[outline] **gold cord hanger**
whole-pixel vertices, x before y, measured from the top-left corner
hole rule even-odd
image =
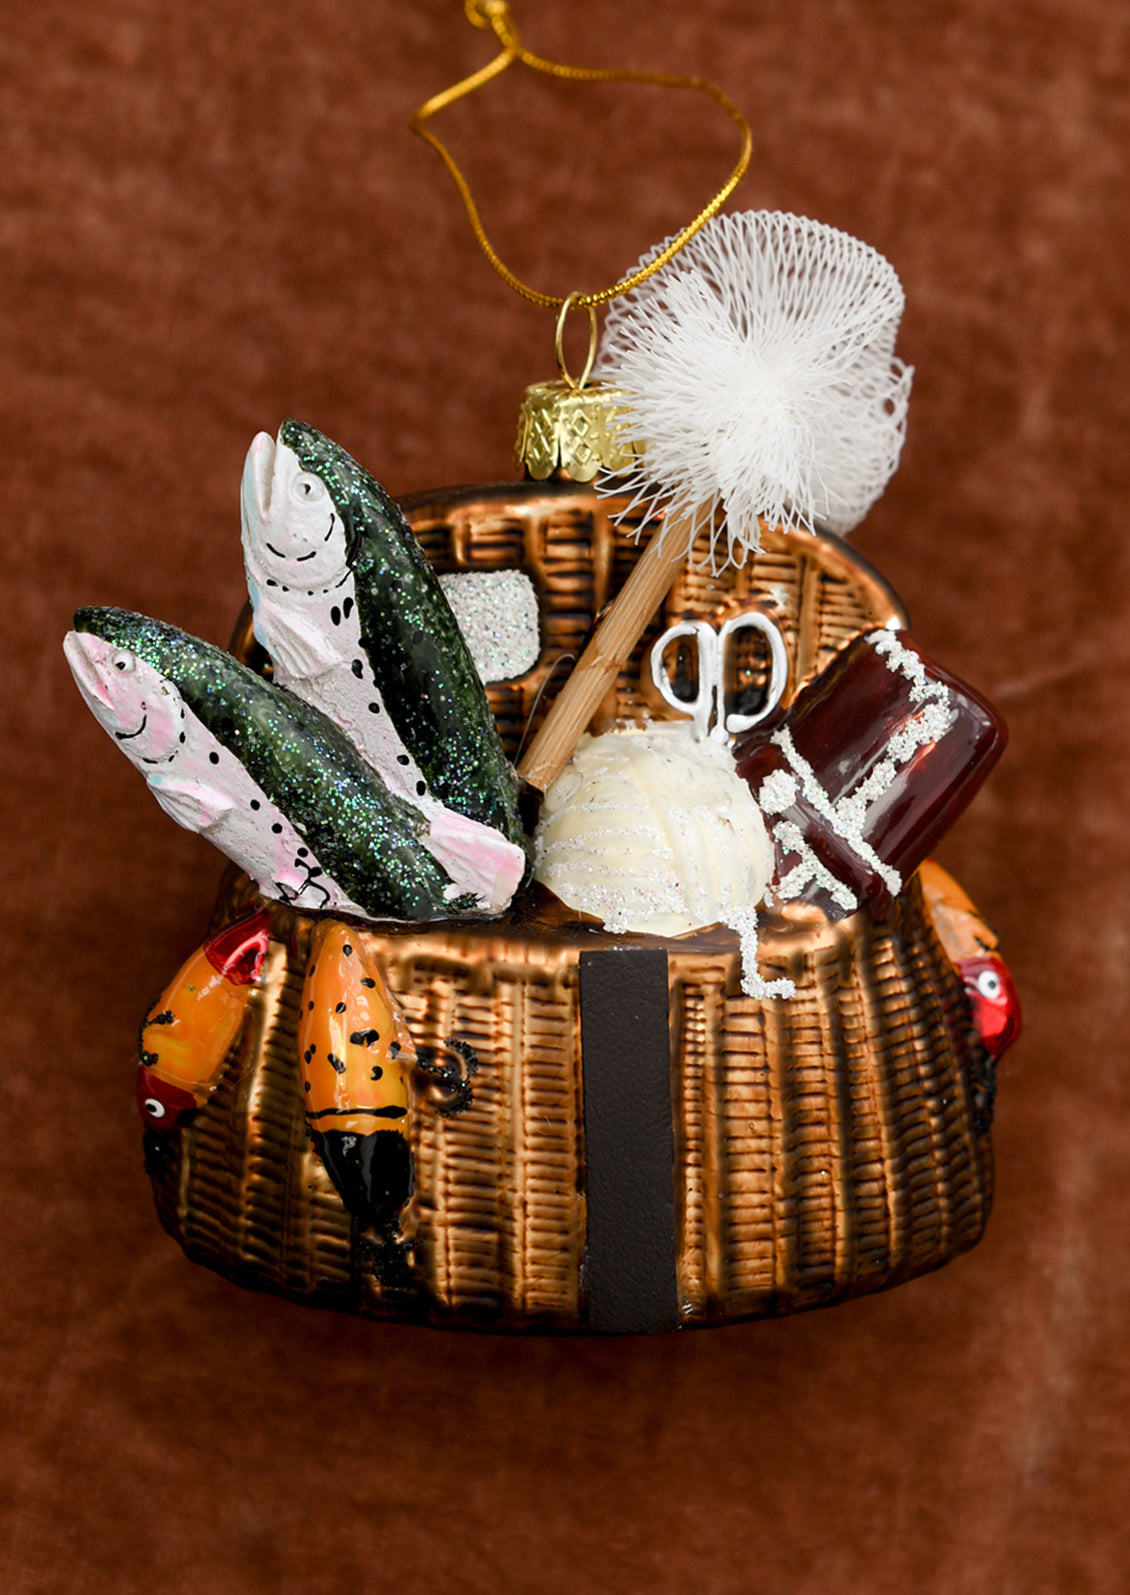
[[[477,242],[496,272],[516,293],[537,306],[558,310],[556,353],[561,380],[528,387],[519,420],[518,457],[531,477],[540,481],[557,472],[580,482],[590,481],[600,469],[618,471],[642,445],[626,440],[618,423],[619,390],[588,380],[596,348],[595,308],[635,288],[670,261],[720,209],[745,174],[752,154],[752,135],[745,117],[721,90],[704,78],[627,69],[578,68],[540,58],[522,45],[506,0],[464,0],[465,14],[476,27],[492,29],[503,48],[484,68],[428,100],[410,119],[410,128],[438,153],[456,184]],[[555,78],[591,83],[636,83],[703,93],[728,115],[741,132],[741,151],[735,168],[716,195],[654,258],[622,279],[598,291],[557,296],[544,294],[520,280],[501,260],[486,235],[466,179],[451,152],[425,124],[441,110],[490,83],[516,62]],[[665,527],[654,536],[549,711],[543,725],[519,765],[519,774],[531,790],[543,793],[567,761],[579,737],[685,558],[687,543],[682,531]],[[590,326],[589,354],[579,381],[568,375],[563,355],[563,326],[572,308],[586,310]]]
[[[520,296],[540,307],[562,310],[567,306],[590,310],[638,286],[675,256],[728,199],[748,169],[752,152],[752,132],[743,114],[717,86],[704,78],[639,70],[572,67],[537,56],[522,45],[506,0],[464,0],[465,14],[476,27],[492,29],[502,46],[500,53],[482,69],[429,99],[413,113],[409,128],[434,149],[446,166],[460,194],[477,243],[499,276]],[[515,63],[556,78],[588,83],[635,83],[703,93],[727,114],[742,133],[740,157],[726,182],[694,219],[680,231],[660,253],[646,265],[608,287],[589,293],[575,293],[565,297],[544,294],[523,282],[503,263],[486,235],[467,181],[450,150],[425,124],[440,111],[491,82]]]

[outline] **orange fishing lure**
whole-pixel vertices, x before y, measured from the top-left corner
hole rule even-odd
[[[315,1148],[342,1199],[362,1230],[373,1229],[381,1242],[396,1242],[400,1211],[413,1191],[413,1167],[408,1137],[411,1076],[418,1059],[401,1006],[389,988],[379,966],[365,954],[355,931],[341,921],[326,919],[315,927],[301,1005],[298,1045],[306,1115]]]
[[[181,1123],[185,1114],[203,1107],[218,1082],[226,1055],[241,1028],[248,1003],[263,966],[269,942],[269,918],[263,911],[242,918],[206,940],[178,971],[145,1021],[139,1037],[138,1102],[145,1127],[164,1135]]]
[[[970,1005],[975,1027],[992,1059],[999,1059],[1021,1034],[1021,1012],[1018,994],[1009,972],[998,950],[998,937],[957,882],[931,858],[922,863],[919,872],[925,900],[942,946],[961,976]]]

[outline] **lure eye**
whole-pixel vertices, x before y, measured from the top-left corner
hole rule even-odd
[[[316,476],[310,473],[301,473],[295,479],[292,485],[291,491],[295,499],[301,503],[310,503],[325,495],[326,491],[324,483]]]
[[[157,1098],[149,1097],[142,1102],[143,1111],[152,1119],[161,1120],[166,1116],[166,1107]]]
[[[112,665],[115,671],[119,673],[131,673],[134,669],[135,661],[133,655],[126,651],[119,651],[113,656]]]
[[[979,994],[989,1000],[996,1001],[1001,997],[1003,988],[999,974],[992,970],[983,970],[977,977],[976,984]]]

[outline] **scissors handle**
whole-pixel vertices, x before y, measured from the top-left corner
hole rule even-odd
[[[770,680],[764,703],[755,715],[732,713],[724,716],[725,733],[734,735],[749,729],[763,720],[778,706],[787,685],[789,660],[783,638],[777,626],[765,615],[758,611],[749,611],[726,620],[718,636],[718,675],[717,688],[720,720],[724,713],[724,683],[723,676],[728,640],[738,631],[748,629],[759,630],[765,637],[770,651]]]
[[[727,742],[730,736],[750,729],[775,710],[786,688],[788,676],[788,655],[779,628],[760,611],[750,611],[730,618],[717,633],[706,621],[685,620],[672,626],[657,639],[650,653],[650,668],[653,683],[663,700],[678,712],[691,716],[697,740],[709,736],[716,741]],[[740,630],[756,629],[764,635],[770,652],[770,679],[765,701],[756,714],[725,713],[725,661],[729,640]],[[681,637],[694,638],[697,660],[697,690],[692,700],[677,696],[663,663],[666,648]]]
[[[671,627],[658,638],[651,651],[650,666],[653,683],[666,703],[681,713],[692,717],[695,737],[700,740],[707,736],[714,711],[718,677],[718,633],[705,621],[683,621]],[[694,699],[684,699],[677,696],[663,665],[663,657],[668,645],[681,637],[695,638],[697,659],[697,690]]]

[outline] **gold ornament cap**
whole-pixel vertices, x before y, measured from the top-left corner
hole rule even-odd
[[[643,445],[626,440],[621,422],[627,395],[617,387],[589,379],[598,344],[594,306],[585,305],[589,320],[590,336],[586,363],[579,379],[574,379],[567,370],[563,350],[563,331],[568,312],[580,295],[573,293],[565,299],[558,318],[555,347],[560,379],[528,386],[520,409],[516,453],[517,461],[535,481],[545,480],[557,471],[582,484],[591,481],[600,469],[615,471],[626,469],[643,451]]]
[[[559,470],[578,483],[589,483],[600,469],[615,471],[627,468],[643,451],[643,445],[625,441],[617,422],[626,397],[622,390],[598,381],[579,386],[564,380],[537,383],[527,388],[520,408],[516,453],[518,462],[534,480],[543,481]]]

